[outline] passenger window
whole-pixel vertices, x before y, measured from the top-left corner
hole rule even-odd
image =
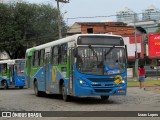
[[[59,49],[60,49],[59,52],[60,50],[59,59],[60,64],[66,64],[67,60],[67,44],[62,44]]]
[[[44,53],[45,53],[44,49],[42,50],[40,50],[40,66],[43,66],[44,64]]]
[[[58,50],[58,46],[56,46],[52,48],[52,53],[51,57],[52,55],[51,60],[52,65],[58,65],[58,55],[59,57],[58,52],[59,54]]]

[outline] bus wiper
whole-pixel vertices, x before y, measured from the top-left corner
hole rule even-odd
[[[106,57],[113,49],[114,48],[116,47],[114,46],[108,50],[104,55],[105,57],[105,61],[106,59]]]
[[[91,45],[88,45],[89,49],[91,49],[93,51],[93,55],[96,57],[97,61],[98,64],[98,57],[95,51]]]

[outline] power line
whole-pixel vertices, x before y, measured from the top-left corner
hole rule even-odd
[[[110,15],[108,16],[96,16],[84,17],[76,17],[64,18],[67,19],[74,19],[87,18],[99,18],[112,17],[117,15]]]
[[[114,13],[114,15],[100,16],[86,16],[88,17],[84,16],[73,17],[63,18],[66,19],[68,22],[68,20],[79,19],[90,19],[99,18],[103,18],[116,17],[121,16],[117,14],[115,15]],[[157,21],[158,19],[151,19],[153,18],[146,20],[148,19],[144,20],[142,18],[138,20],[136,20],[136,22],[145,21]],[[128,20],[128,22],[125,23],[134,23],[134,21]],[[145,13],[136,13],[136,15],[142,15]],[[120,18],[124,18],[124,19],[128,17],[129,16],[125,16],[125,15]],[[133,17],[135,15],[133,14],[129,14],[130,17]],[[127,21],[127,20],[125,20],[121,22]],[[118,22],[119,22],[119,21],[118,20]],[[159,19],[159,20],[160,20],[160,19]]]

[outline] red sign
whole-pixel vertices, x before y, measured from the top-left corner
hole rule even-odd
[[[152,58],[160,58],[160,34],[151,34],[148,36],[149,42],[149,57]]]

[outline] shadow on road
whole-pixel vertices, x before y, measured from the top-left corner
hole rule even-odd
[[[101,100],[101,98],[99,97],[76,97],[70,96],[69,99],[68,103],[69,102],[70,102],[78,104],[88,104],[86,105],[91,104],[120,104],[115,102],[116,101],[110,100],[110,98],[107,100]],[[63,103],[62,95],[56,94],[45,94],[45,93],[40,97],[38,98],[44,97],[42,98],[50,99],[61,100]],[[34,95],[35,97],[35,94],[31,94],[29,95]]]
[[[6,90],[4,91],[15,90],[23,90],[28,88],[19,89],[21,88],[7,88],[9,89],[0,88],[0,90]]]

